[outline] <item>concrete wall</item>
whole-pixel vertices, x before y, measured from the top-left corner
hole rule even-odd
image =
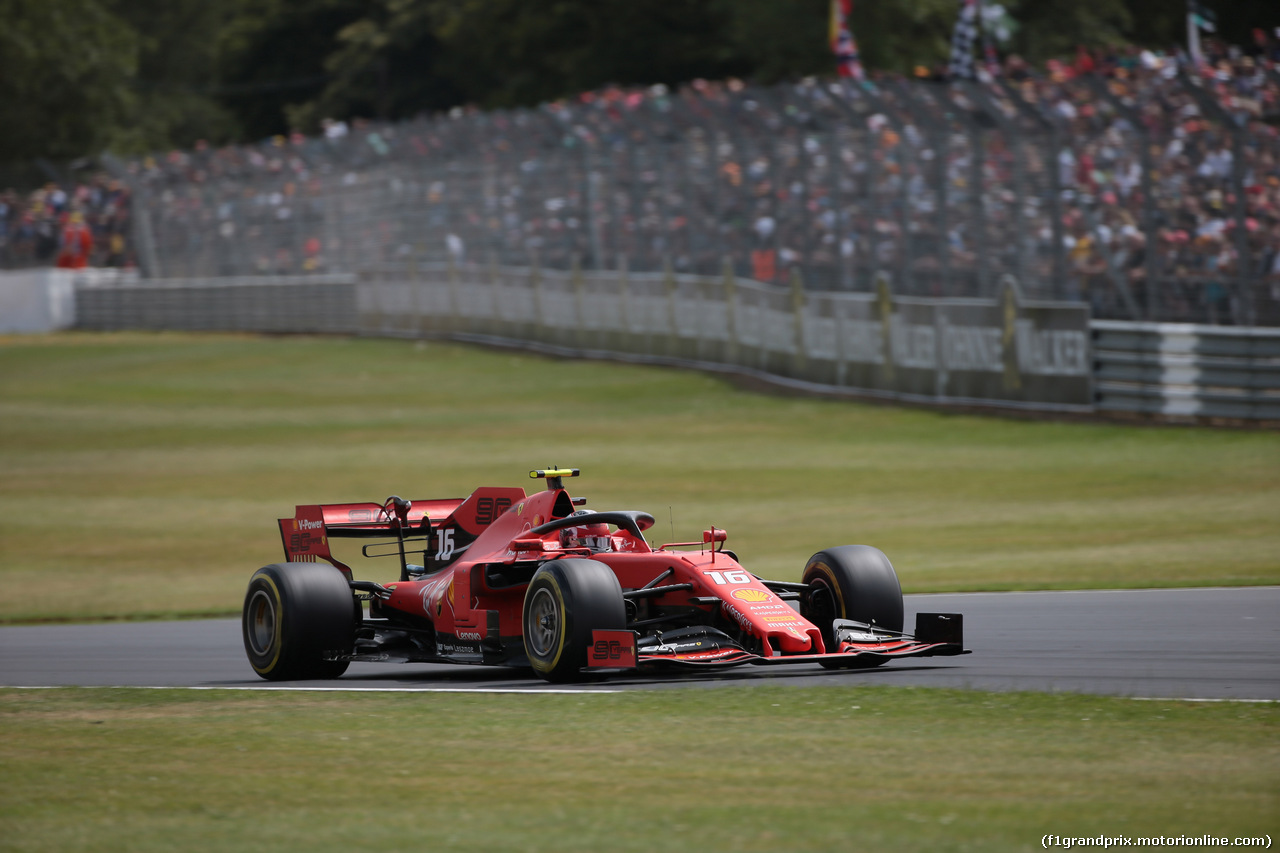
[[[0,334],[27,333],[42,333],[70,328],[76,324],[75,303],[76,287],[89,288],[106,286],[136,279],[136,272],[111,269],[70,270],[49,268],[0,272]]]

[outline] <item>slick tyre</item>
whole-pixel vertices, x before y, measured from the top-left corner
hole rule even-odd
[[[809,559],[801,580],[811,588],[802,606],[802,615],[822,630],[824,643],[830,651],[836,647],[832,623],[834,619],[845,619],[868,623],[893,631],[901,631],[903,627],[903,600],[899,580],[887,556],[876,548],[863,545],[849,545],[820,551]],[[849,662],[821,661],[822,666],[829,668],[860,668],[877,666],[885,661],[881,659]]]
[[[348,668],[348,662],[325,660],[325,654],[352,651],[359,616],[356,602],[344,575],[328,563],[284,563],[268,565],[257,571],[250,580],[244,603],[242,626],[244,646],[251,665],[261,677],[272,681],[337,678]]]
[[[621,587],[613,571],[602,563],[584,559],[563,559],[544,564],[534,575],[526,592],[523,609],[523,635],[526,654],[536,674],[549,682],[560,683],[586,680],[585,668],[593,630],[623,630],[626,624],[625,608]]]

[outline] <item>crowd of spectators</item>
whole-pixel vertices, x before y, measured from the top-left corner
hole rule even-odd
[[[1124,314],[1116,306],[1125,289],[1138,305],[1157,304],[1163,317],[1228,322],[1260,318],[1276,324],[1280,287],[1280,79],[1276,42],[1258,30],[1249,52],[1210,41],[1202,66],[1136,49],[1095,54],[1082,50],[1073,64],[1050,63],[1044,79],[1021,75],[1018,85],[1025,96],[1047,103],[1064,124],[1070,141],[1059,154],[1060,183],[1064,197],[1069,276],[1091,295],[1097,313]]]
[[[54,266],[68,268],[134,266],[130,241],[130,191],[123,182],[101,175],[65,188],[54,182],[30,192],[20,193],[10,188],[0,193],[0,268],[19,268],[39,266]]]
[[[281,136],[253,145],[175,151],[126,164],[137,208],[146,213],[145,244],[103,251],[129,217],[128,192],[118,184],[101,181],[53,204],[51,187],[6,210],[6,246],[16,246],[14,222],[23,222],[22,252],[37,255],[36,223],[80,209],[94,234],[94,258],[128,260],[134,250],[148,274],[169,276],[354,271],[377,264],[441,261],[600,267],[719,274],[728,262],[738,274],[785,285],[798,273],[810,287],[869,290],[878,271],[890,272],[897,292],[937,295],[991,295],[1012,275],[1027,296],[1090,301],[1096,315],[1213,322],[1280,322],[1274,312],[1280,298],[1280,90],[1275,41],[1263,34],[1246,50],[1210,43],[1200,66],[1180,56],[1135,48],[1090,52],[1036,70],[1014,55],[973,83],[945,84],[924,68],[911,77],[877,76],[861,86],[812,81],[766,89],[731,81],[697,81],[680,89],[610,87],[532,109],[484,112],[468,108],[401,123],[327,121],[322,134]]]

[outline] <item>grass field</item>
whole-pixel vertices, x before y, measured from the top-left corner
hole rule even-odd
[[[570,485],[596,508],[646,508],[660,519],[651,539],[690,539],[711,523],[730,530],[730,545],[760,574],[793,579],[813,550],[852,541],[879,545],[893,557],[907,591],[1274,584],[1280,577],[1280,437],[1272,433],[1017,421],[751,393],[705,375],[410,342],[304,338],[76,334],[0,341],[0,621],[237,614],[249,573],[281,556],[274,521],[298,503],[462,496],[481,483],[525,485],[529,468],[553,464],[581,466],[585,476]],[[1043,836],[1274,835],[1280,804],[1280,708],[1274,705],[1145,702],[1114,698],[889,688],[759,686],[593,695],[304,694],[63,689],[44,691],[0,689],[0,850],[547,850],[1033,850]],[[390,577],[396,568],[382,562],[365,576]]]
[[[526,485],[529,468],[555,464],[581,467],[585,475],[570,486],[598,509],[646,509],[659,518],[652,539],[692,539],[711,523],[730,530],[730,546],[761,575],[795,579],[808,555],[823,547],[854,542],[878,545],[893,558],[906,591],[927,591],[1272,584],[1280,581],[1280,435],[1260,432],[1021,421],[751,393],[711,376],[663,369],[545,359],[525,354],[400,341],[216,336],[70,334],[0,340],[0,621],[236,614],[250,572],[281,557],[275,518],[290,515],[296,503],[463,496],[479,485]],[[390,561],[372,565],[365,577],[391,577]]]
[[[760,687],[640,692],[606,696],[336,695],[161,692],[136,690],[0,691],[0,818],[6,851],[310,850],[727,851],[1014,851],[1040,849],[1041,836],[1274,835],[1280,800],[1280,708],[1274,705],[1200,704],[1073,696],[849,687]]]

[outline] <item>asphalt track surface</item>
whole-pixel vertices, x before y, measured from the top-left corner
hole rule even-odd
[[[715,673],[633,674],[568,689],[588,691],[763,685],[791,686],[904,685],[1005,691],[1022,690],[1171,698],[1280,700],[1280,587],[1255,588],[952,594],[906,596],[907,628],[913,626],[915,612],[961,612],[965,618],[965,641],[972,655],[895,661],[873,670],[828,672],[813,664],[774,667],[746,666]],[[527,672],[496,667],[355,663],[339,680],[270,684],[255,677],[245,658],[238,619],[194,621],[0,627],[0,686],[117,686],[223,688],[324,688],[386,690],[543,692],[553,689]]]

